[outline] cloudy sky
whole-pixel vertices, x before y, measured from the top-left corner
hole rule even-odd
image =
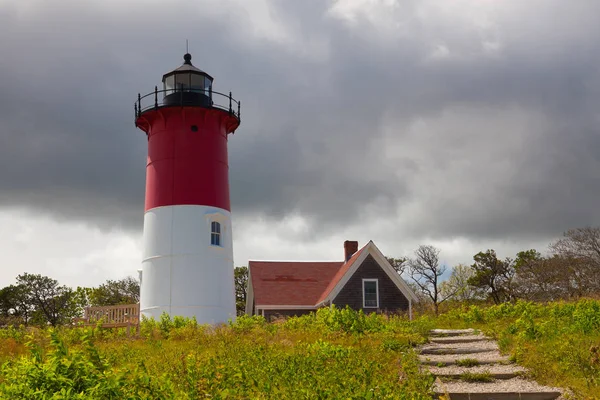
[[[567,228],[600,224],[600,25],[598,0],[336,0],[194,0],[160,1],[0,0],[0,251],[2,255],[0,286],[8,285],[22,272],[43,273],[70,285],[97,285],[104,280],[134,275],[140,264],[145,172],[146,136],[133,125],[133,104],[138,92],[150,92],[165,73],[181,64],[187,37],[194,64],[215,76],[215,90],[227,92],[242,100],[242,125],[229,142],[235,265],[245,265],[248,259],[342,259],[342,240],[374,241],[387,256],[407,256],[420,244],[433,244],[442,250],[442,259],[450,265],[471,262],[474,253],[494,247],[502,258],[531,247],[542,251]]]

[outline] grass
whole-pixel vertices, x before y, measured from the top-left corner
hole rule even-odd
[[[367,315],[347,309],[323,309],[314,314],[268,324],[262,317],[241,317],[234,323],[217,327],[202,326],[189,319],[164,317],[157,321],[142,321],[140,337],[129,338],[123,329],[79,328],[68,327],[39,329],[22,327],[0,329],[0,398],[19,399],[193,399],[197,398],[232,399],[430,399],[434,376],[421,370],[414,347],[426,342],[430,328],[475,328],[498,341],[501,351],[530,370],[530,376],[541,384],[570,388],[577,398],[595,399],[600,391],[600,300],[582,300],[577,302],[541,304],[522,302],[492,306],[460,306],[436,317],[425,315],[411,321],[399,316]],[[465,367],[477,365],[476,360],[465,358],[457,364]],[[487,379],[481,374],[466,374],[462,379]]]
[[[458,366],[465,367],[474,367],[479,365],[479,361],[477,359],[467,358],[462,358],[464,359],[459,359],[456,361],[456,365]]]
[[[229,325],[214,328],[197,325],[195,321],[164,316],[160,321],[143,321],[140,338],[128,338],[122,329],[109,330],[86,328],[32,329],[19,328],[0,331],[0,355],[4,362],[0,375],[0,398],[21,399],[31,398],[40,399],[107,399],[114,398],[137,399],[194,399],[198,398],[231,399],[430,399],[433,376],[419,369],[418,357],[413,347],[426,341],[425,332],[429,330],[428,321],[412,322],[400,317],[368,316],[348,310],[324,309],[315,314],[270,324],[261,317],[244,317]]]
[[[493,306],[460,306],[441,315],[436,319],[436,326],[451,328],[477,328],[497,341],[502,352],[509,355],[510,360],[527,368],[530,372],[529,376],[540,384],[568,388],[575,394],[576,398],[595,399],[600,398],[600,358],[595,350],[600,346],[600,300],[584,299],[574,302],[556,302],[545,304],[521,301]]]
[[[471,373],[467,372],[460,375],[460,379],[463,381],[468,382],[475,382],[486,383],[493,382],[494,380],[493,376],[488,372],[478,373]]]

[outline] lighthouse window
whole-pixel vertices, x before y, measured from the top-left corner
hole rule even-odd
[[[167,91],[172,91],[174,88],[174,80],[175,80],[174,76],[168,76],[170,77],[166,77],[164,81],[164,89]]]
[[[181,91],[188,91],[190,86],[191,81],[191,77],[189,73],[180,73],[175,75],[176,90]]]
[[[203,93],[204,91],[204,76],[200,75],[196,75],[194,74],[192,75],[191,76],[191,91],[199,93]]]
[[[217,246],[221,246],[221,226],[219,222],[212,221],[211,226],[211,245]]]

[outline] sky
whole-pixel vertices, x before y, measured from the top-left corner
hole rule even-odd
[[[146,139],[134,126],[134,103],[138,93],[151,92],[165,73],[181,65],[187,38],[193,64],[214,76],[214,91],[229,92],[242,101],[242,125],[229,140],[229,154],[235,265],[246,265],[248,260],[342,260],[344,240],[373,241],[388,257],[410,256],[421,243],[436,246],[445,265],[470,264],[475,253],[492,248],[503,258],[532,247],[542,252],[567,229],[600,224],[600,165],[600,2],[593,0],[337,0],[175,0],[168,2],[133,0],[0,0],[0,252],[3,256],[0,287],[10,284],[23,272],[44,274],[70,286],[90,286],[136,274],[140,268],[145,176]]]

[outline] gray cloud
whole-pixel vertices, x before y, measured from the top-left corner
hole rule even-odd
[[[82,219],[103,227],[140,228],[143,208],[145,147],[144,135],[133,127],[133,101],[138,92],[151,91],[163,73],[179,65],[185,37],[190,38],[194,64],[214,74],[217,90],[231,91],[242,100],[242,126],[230,140],[230,164],[233,208],[238,219],[258,215],[276,220],[298,213],[327,233],[376,219],[396,220],[403,235],[437,238],[463,236],[476,240],[514,235],[532,239],[556,235],[566,228],[600,222],[595,200],[599,194],[600,146],[598,105],[600,98],[598,25],[594,19],[600,7],[596,2],[506,2],[483,5],[464,0],[464,12],[432,2],[399,2],[394,6],[371,6],[341,15],[340,4],[317,1],[287,2],[177,2],[168,7],[141,3],[36,3],[34,9],[15,2],[1,7],[0,26],[10,40],[0,41],[0,142],[0,204],[25,206],[66,219]]]

